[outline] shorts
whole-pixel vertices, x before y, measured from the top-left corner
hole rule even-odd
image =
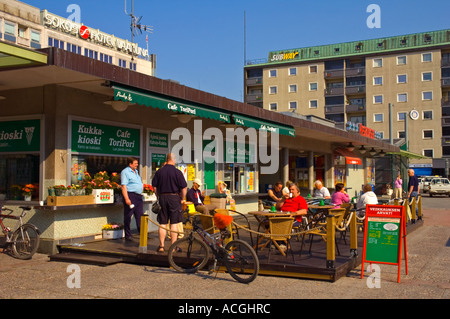
[[[175,224],[183,222],[183,217],[181,199],[179,195],[173,194],[161,194],[159,197],[159,203],[161,207],[161,212],[158,214],[157,219],[158,223],[162,225],[166,225],[170,222],[171,224]]]

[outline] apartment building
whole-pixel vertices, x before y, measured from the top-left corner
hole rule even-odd
[[[412,166],[433,168],[433,173],[448,173],[448,159],[450,159],[450,30],[437,31],[320,46],[270,52],[268,60],[248,62],[244,69],[245,102],[277,112],[292,112],[304,115],[313,115],[335,121],[337,127],[344,129],[360,124],[375,130],[377,138],[389,140],[391,131],[393,140],[398,141],[405,138],[408,142],[408,151],[429,157],[429,159],[410,159]]]
[[[143,48],[125,39],[121,39],[97,29],[84,25],[54,14],[15,0],[0,0],[0,41],[6,42],[33,49],[40,49],[50,47],[56,47],[71,52],[135,71],[148,75],[154,76],[156,72],[156,56],[149,53],[148,48]]]

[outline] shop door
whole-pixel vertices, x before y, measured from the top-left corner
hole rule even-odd
[[[215,189],[216,181],[216,163],[214,159],[212,158],[206,159],[205,157],[204,162],[204,183],[206,184],[204,188],[206,190],[213,190]]]

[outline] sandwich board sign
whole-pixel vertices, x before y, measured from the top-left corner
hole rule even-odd
[[[402,244],[404,244],[404,250],[406,273],[408,275],[407,254],[405,212],[403,206],[377,205],[366,205],[366,211],[362,265],[361,279],[364,275],[364,262],[372,263],[389,264],[398,266],[398,282],[400,282],[400,277],[402,250]]]

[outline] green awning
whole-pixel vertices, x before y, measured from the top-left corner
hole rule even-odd
[[[43,65],[47,64],[47,55],[36,51],[10,44],[2,43],[0,41],[0,69],[5,68],[27,67],[32,66],[39,65]]]
[[[206,118],[223,122],[230,123],[230,114],[225,112],[217,111],[196,105],[180,102],[159,97],[150,93],[143,93],[114,85],[113,87],[114,91],[114,100],[128,102],[158,109],[171,111],[184,114]]]
[[[430,158],[419,154],[413,153],[408,151],[400,150],[400,152],[389,152],[386,154],[397,155],[408,158],[413,159],[430,159]]]
[[[257,119],[239,115],[233,115],[233,117],[235,124],[251,128],[254,128],[258,130],[264,130],[270,132],[276,133],[293,137],[295,137],[295,129],[291,127],[278,124],[275,124],[263,121]]]

